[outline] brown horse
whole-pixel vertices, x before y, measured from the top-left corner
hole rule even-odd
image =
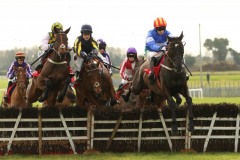
[[[116,104],[115,93],[114,87],[112,81],[111,76],[108,70],[101,61],[101,60],[97,59],[96,56],[90,54],[89,57],[90,57],[89,61],[85,62],[82,69],[81,74],[81,79],[80,83],[75,85],[76,91],[77,102],[76,102],[78,106],[89,109],[89,105],[90,106],[98,107],[97,109],[103,108],[104,104],[106,106],[112,106]]]
[[[2,105],[5,107],[15,107],[22,108],[27,107],[26,100],[26,92],[28,81],[27,77],[26,76],[26,67],[14,67],[14,71],[16,72],[16,83],[13,84],[12,89],[13,89],[12,94],[11,94],[9,103],[5,102],[3,98]]]
[[[160,63],[161,67],[158,74],[156,81],[152,86],[150,83],[148,78],[148,74],[144,70],[149,67],[149,61],[144,62],[140,69],[136,73],[133,79],[133,84],[131,88],[129,93],[133,92],[134,94],[138,94],[145,88],[149,88],[154,94],[154,103],[160,103],[167,100],[168,105],[171,109],[172,117],[172,133],[173,135],[177,134],[177,128],[175,108],[181,104],[182,100],[179,94],[181,94],[186,100],[188,106],[189,116],[189,120],[188,129],[190,132],[194,130],[193,118],[192,107],[192,99],[189,95],[186,72],[184,66],[186,67],[183,61],[184,51],[184,45],[182,41],[183,37],[183,33],[178,37],[168,37],[168,42],[167,51],[165,52],[164,61]],[[176,100],[176,103],[173,98],[173,96]],[[128,94],[127,101],[130,94]]]
[[[72,86],[71,88],[70,84],[67,90],[66,95],[64,97],[63,101],[61,103],[57,102],[56,102],[55,106],[60,109],[63,108],[68,107],[72,107],[76,102],[76,96],[74,92]],[[44,101],[43,106],[43,107],[48,106],[47,101]]]
[[[56,102],[62,102],[66,93],[68,86],[71,81],[71,80],[69,76],[69,66],[66,60],[67,56],[68,39],[67,35],[70,30],[70,28],[66,29],[68,30],[58,32],[56,28],[54,28],[56,34],[57,33],[56,37],[56,41],[54,47],[52,48],[52,52],[47,59],[45,63],[39,76],[38,77],[34,77],[28,86],[27,91],[27,102],[30,107],[33,103],[37,101],[42,102],[47,101],[48,106],[54,106]]]

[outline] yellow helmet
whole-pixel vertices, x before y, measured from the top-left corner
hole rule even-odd
[[[54,27],[58,29],[59,30],[63,30],[63,27],[61,23],[57,22],[56,22],[52,24],[51,29],[53,33],[54,31]]]

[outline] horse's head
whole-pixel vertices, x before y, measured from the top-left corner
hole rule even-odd
[[[84,64],[84,67],[87,74],[88,81],[90,86],[87,86],[93,92],[93,96],[98,97],[100,97],[102,94],[102,89],[101,82],[102,78],[101,77],[103,74],[101,68],[100,66],[99,68],[99,65],[100,61],[94,58],[91,58],[89,61]]]
[[[70,26],[68,29],[64,31],[60,31],[56,28],[54,28],[54,33],[56,33],[56,41],[54,47],[54,49],[61,58],[63,54],[64,56],[67,51],[68,47],[68,39],[67,35],[71,28]]]
[[[175,71],[178,72],[182,72],[183,67],[183,63],[184,49],[185,42],[182,42],[183,36],[183,31],[179,37],[169,37],[168,35],[167,39],[168,37],[167,55],[167,56],[171,62]]]
[[[17,86],[16,90],[17,89],[18,89],[20,94],[24,96],[26,96],[26,90],[28,81],[26,75],[26,67],[14,67],[14,69],[16,73],[17,81],[16,80]]]

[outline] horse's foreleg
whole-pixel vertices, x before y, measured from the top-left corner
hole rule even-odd
[[[38,100],[39,102],[43,102],[47,99],[49,91],[52,85],[52,84],[51,80],[46,80],[45,82],[46,88],[41,96]]]
[[[172,97],[171,97],[167,99],[168,105],[170,107],[172,116],[172,127],[171,125],[172,131],[172,135],[177,135],[178,128],[177,128],[176,113],[176,104],[173,99]]]
[[[188,109],[189,119],[188,129],[191,133],[194,129],[193,117],[192,104],[192,98],[191,97],[187,97],[186,100],[187,105]]]
[[[182,99],[180,95],[178,94],[177,94],[173,97],[176,99],[176,103],[178,106],[182,103]]]
[[[57,102],[60,103],[63,101],[64,97],[66,94],[68,88],[71,81],[70,77],[68,77],[65,82],[65,84],[62,90],[58,96],[57,97]]]

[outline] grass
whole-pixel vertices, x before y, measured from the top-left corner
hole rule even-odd
[[[240,160],[240,154],[236,153],[181,153],[161,152],[157,152],[155,153],[102,153],[98,154],[78,155],[45,155],[41,156],[33,155],[12,155],[0,157],[0,159],[9,160],[23,160],[21,159],[28,160],[34,160],[38,159],[47,160],[53,160],[51,159],[58,160],[79,160],[77,159],[86,160],[193,160],[191,159],[198,160]]]

